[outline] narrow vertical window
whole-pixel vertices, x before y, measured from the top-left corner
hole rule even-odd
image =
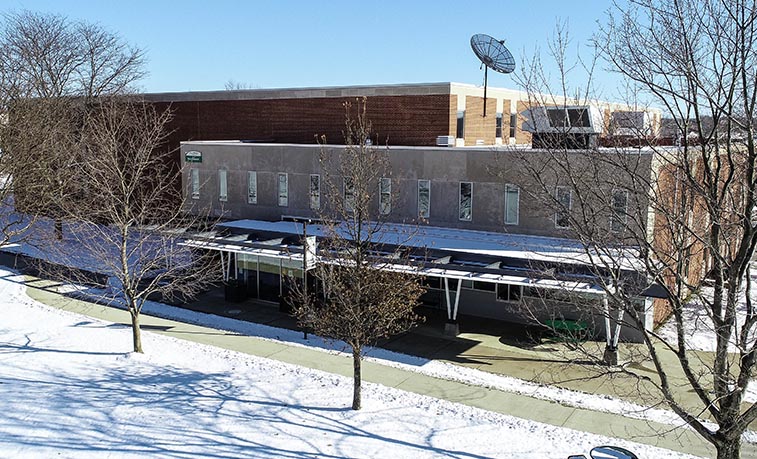
[[[496,116],[496,121],[495,136],[496,138],[500,138],[502,137],[503,115],[502,113],[497,113]]]
[[[457,138],[464,138],[464,117],[465,111],[458,111],[457,114],[456,135]]]
[[[517,113],[512,113],[510,116],[509,137],[511,138],[515,138],[516,136],[517,120]]]
[[[429,218],[430,214],[430,180],[418,180],[418,216],[422,218]]]
[[[199,170],[195,168],[191,169],[190,168],[191,184],[191,195],[192,199],[199,199],[200,195],[200,189]]]
[[[621,232],[625,227],[627,220],[628,191],[616,189],[612,193],[612,204],[611,227],[612,232]]]
[[[355,192],[354,183],[352,179],[348,177],[344,177],[344,210],[348,212],[353,212],[355,205]]]
[[[248,199],[247,197],[248,204],[257,204],[257,175],[256,171],[248,171]]]
[[[288,174],[284,173],[278,173],[278,205],[282,207],[288,206]]]
[[[518,225],[519,221],[519,189],[516,185],[506,184],[505,187],[505,219],[504,223],[508,225]]]
[[[379,184],[379,210],[381,215],[389,215],[391,212],[391,178],[381,178]]]
[[[567,187],[556,187],[556,193],[557,211],[555,215],[555,224],[557,228],[570,228],[570,213],[572,206],[572,190]]]
[[[310,195],[310,208],[314,210],[320,209],[321,188],[320,175],[316,174],[310,174],[310,185],[309,189]]]
[[[228,196],[227,177],[227,172],[224,168],[218,171],[219,183],[219,201],[227,201]]]
[[[459,189],[459,219],[463,221],[472,221],[472,202],[473,182],[460,182]]]

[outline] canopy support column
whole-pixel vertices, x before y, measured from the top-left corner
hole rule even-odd
[[[603,358],[605,364],[609,366],[617,365],[619,357],[618,348],[619,339],[624,312],[622,308],[619,309],[614,330],[611,326],[611,319],[608,296],[604,295],[602,300],[603,302],[603,311],[605,319],[606,346]]]
[[[447,316],[447,321],[445,325],[445,335],[456,336],[459,334],[459,325],[457,322],[457,315],[461,290],[462,282],[459,278],[457,281],[457,287],[455,296],[454,305],[451,303],[449,283],[449,278],[444,277],[444,285],[446,298]]]

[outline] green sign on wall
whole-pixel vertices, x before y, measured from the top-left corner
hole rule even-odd
[[[189,151],[185,153],[185,161],[189,163],[202,163],[202,153],[198,151]]]

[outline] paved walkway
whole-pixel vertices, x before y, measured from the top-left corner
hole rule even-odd
[[[522,418],[593,433],[626,439],[705,457],[714,457],[714,449],[691,431],[684,429],[670,431],[670,426],[626,418],[622,416],[567,407],[559,404],[501,391],[477,387],[394,368],[371,362],[365,362],[363,366],[363,376],[366,381]],[[342,375],[351,376],[352,366],[350,356],[328,354],[324,352],[222,331],[205,327],[149,316],[142,314],[141,321],[144,330],[183,339]],[[52,306],[108,321],[129,324],[128,312],[97,304],[72,299],[55,293],[47,282],[29,278],[28,293],[32,298]],[[757,457],[757,446],[745,445],[742,457]]]

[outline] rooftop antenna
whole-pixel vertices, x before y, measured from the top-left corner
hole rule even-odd
[[[484,87],[484,94],[483,117],[486,117],[487,83],[488,85],[488,69],[491,68],[495,71],[505,74],[512,73],[515,68],[515,61],[511,53],[504,45],[504,40],[498,40],[486,34],[476,34],[472,36],[470,41],[472,49],[481,62],[481,67],[485,68]]]

